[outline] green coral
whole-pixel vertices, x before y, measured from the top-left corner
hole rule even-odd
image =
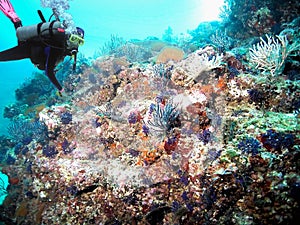
[[[293,132],[299,130],[299,126],[297,116],[296,118],[294,114],[288,114],[273,112],[263,112],[255,110],[254,110],[249,113],[253,116],[247,118],[243,117],[238,118],[238,130],[244,131],[253,130],[253,135],[258,135],[265,132],[270,129],[275,128],[279,132]]]

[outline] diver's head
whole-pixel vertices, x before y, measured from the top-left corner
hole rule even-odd
[[[84,38],[84,30],[82,28],[78,27],[76,27],[76,31],[77,35],[78,35],[82,38]]]
[[[77,59],[78,47],[84,44],[84,31],[82,28],[76,27],[76,31],[74,31],[70,34],[68,39],[67,42],[67,47],[68,53],[69,55],[74,57],[73,70],[74,72],[76,69],[76,63]]]
[[[76,30],[72,32],[69,36],[69,37],[67,41],[67,45],[69,50],[78,50],[78,47],[83,45],[84,43],[84,30],[82,28],[76,27]]]
[[[84,30],[82,28],[76,27],[76,31],[72,32],[70,35],[69,40],[71,44],[75,45],[80,46],[84,44]]]

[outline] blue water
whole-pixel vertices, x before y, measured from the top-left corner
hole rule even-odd
[[[166,29],[170,26],[175,34],[179,34],[196,28],[200,22],[218,19],[219,9],[223,2],[222,0],[211,0],[208,4],[206,0],[154,0],[150,1],[146,0],[129,0],[125,1],[121,0],[116,1],[96,0],[90,0],[88,1],[80,0],[70,1],[70,8],[67,12],[71,14],[76,26],[83,27],[86,33],[85,40],[85,45],[79,49],[86,57],[92,57],[96,49],[102,46],[105,42],[109,40],[112,34],[117,35],[126,39],[144,39],[150,36],[155,36],[160,38]],[[32,73],[35,69],[28,59],[15,62],[0,63],[0,97],[0,134],[5,134],[7,125],[9,121],[3,117],[3,111],[6,105],[14,102],[14,92],[25,79],[31,77]],[[41,7],[40,1],[32,1],[12,0],[11,2],[24,25],[31,25],[40,22],[37,12],[38,8],[42,10],[46,19],[51,15],[51,9]],[[0,51],[10,48],[15,46],[16,42],[15,30],[10,20],[0,13],[0,27],[2,31],[0,38]]]

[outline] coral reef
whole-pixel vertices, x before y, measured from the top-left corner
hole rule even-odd
[[[266,33],[273,20],[286,22],[293,21],[286,15],[281,19],[277,18],[267,0],[254,5],[258,1],[226,1],[230,3],[237,2],[245,6],[241,11],[252,9],[251,16],[237,14],[237,18],[251,32],[245,35],[262,34],[267,40],[261,38],[252,48],[242,42],[235,45],[228,35],[234,30],[230,26],[228,32],[221,33],[213,29],[221,23],[204,23],[189,34],[193,36],[185,46],[197,46],[194,50],[182,47],[169,28],[164,37],[168,42],[150,38],[143,41],[127,42],[114,35],[94,60],[89,61],[83,57],[79,62],[79,70],[75,73],[68,73],[68,62],[64,62],[60,76],[64,82],[65,94],[60,99],[53,91],[45,92],[37,87],[35,78],[19,88],[16,103],[7,107],[5,113],[10,120],[9,135],[0,137],[0,153],[1,171],[7,175],[10,184],[0,210],[0,220],[10,224],[208,224],[258,225],[279,224],[295,224],[299,217],[300,164],[299,101],[300,82],[297,78],[299,59],[295,53],[300,49],[294,47],[292,52],[283,48],[298,42],[298,33],[286,30],[297,30],[293,24],[286,24],[285,36],[277,36]],[[161,53],[170,48],[169,41],[173,42],[181,57],[158,60]],[[200,35],[207,41],[201,46],[197,41]],[[248,26],[262,19],[269,20],[252,27]],[[237,10],[235,4],[228,4],[233,13]],[[38,97],[30,97],[30,87]],[[207,33],[201,33],[203,27],[209,28]],[[278,10],[280,14],[284,13],[281,5]],[[0,193],[4,189],[0,179]]]
[[[277,35],[284,28],[285,24],[290,22],[299,16],[299,1],[296,0],[284,1],[269,0],[265,1],[253,0],[249,1],[235,0],[226,0],[222,15],[221,17],[224,19],[224,24],[223,24],[227,31],[228,35],[240,39],[244,39],[249,37],[258,36],[262,36],[271,32]]]

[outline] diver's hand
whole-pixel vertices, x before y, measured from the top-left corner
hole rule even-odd
[[[58,90],[56,93],[59,97],[63,97],[63,95],[64,89],[60,89],[62,90]]]

